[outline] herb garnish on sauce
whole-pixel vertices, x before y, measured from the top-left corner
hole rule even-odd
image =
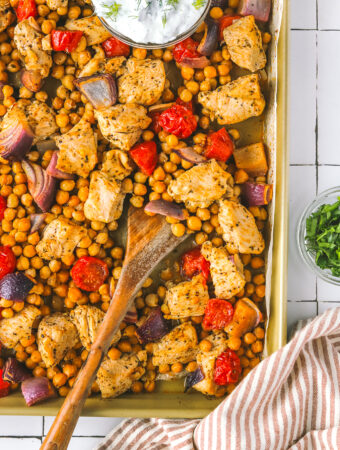
[[[327,204],[323,205],[315,212],[310,215],[306,221],[306,235],[305,237],[307,250],[312,254],[315,259],[316,264],[322,269],[329,269],[332,273],[333,276],[340,276],[340,197],[338,197],[338,201],[333,204]]]

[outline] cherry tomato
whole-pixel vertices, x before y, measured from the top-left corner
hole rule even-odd
[[[219,22],[219,39],[220,41],[224,40],[223,32],[225,28],[229,27],[234,22],[232,21],[237,20],[241,18],[241,16],[237,15],[233,16],[227,15],[221,18]]]
[[[187,138],[196,130],[197,126],[197,122],[192,110],[192,106],[191,101],[188,105],[183,102],[183,104],[177,103],[161,113],[159,117],[158,122],[161,127],[168,132],[173,134],[181,139]]]
[[[84,256],[79,258],[72,268],[71,272],[71,276],[77,287],[83,290],[88,291],[97,291],[101,285],[105,282],[109,274],[108,266],[104,261],[95,257],[88,256]]]
[[[7,202],[6,198],[5,198],[1,196],[0,197],[0,221],[4,218],[4,214],[5,210],[7,207]]]
[[[225,129],[226,128],[221,128],[220,130],[208,136],[207,142],[207,146],[204,154],[207,158],[225,162],[230,158],[234,151],[234,143],[230,136]]]
[[[0,246],[0,279],[1,279],[6,275],[10,273],[15,272],[14,271],[16,267],[16,260],[15,256],[10,247],[6,246]]]
[[[36,0],[19,0],[18,6],[16,10],[16,13],[18,22],[22,21],[29,18],[30,17],[37,17],[38,13],[37,8],[35,1]]]
[[[191,58],[200,57],[201,55],[197,50],[197,48],[199,44],[200,43],[196,41],[189,37],[181,42],[175,45],[174,49],[173,50],[173,54],[174,58],[177,63],[181,63],[182,59],[185,58]]]
[[[10,389],[10,385],[12,385],[8,382],[3,380],[2,377],[3,373],[3,369],[0,369],[0,398],[9,395]]]
[[[159,123],[159,118],[161,114],[161,112],[157,111],[153,112],[150,112],[149,115],[150,116],[152,120],[152,124],[151,128],[152,128],[154,132],[158,134],[162,129]]]
[[[233,350],[227,349],[226,351],[220,354],[216,360],[215,364],[214,375],[214,380],[216,384],[221,385],[226,385],[230,383],[236,383],[239,379],[242,370],[240,360],[237,354]]]
[[[77,47],[83,34],[83,31],[73,31],[55,30],[51,30],[51,41],[53,50],[58,51],[64,51],[70,53],[74,51]]]
[[[181,258],[181,271],[183,276],[191,279],[194,275],[202,274],[205,280],[209,280],[210,270],[210,263],[205,259],[201,253],[200,248],[201,247],[197,247],[183,254]]]
[[[157,154],[157,147],[155,141],[148,141],[137,145],[132,148],[129,152],[131,157],[145,175],[151,176],[157,164],[158,159]]]
[[[105,52],[106,57],[110,58],[116,56],[128,56],[130,52],[130,46],[120,41],[116,38],[115,37],[111,37],[102,43],[102,46]]]
[[[234,310],[232,304],[226,300],[220,299],[210,299],[206,307],[204,315],[203,324],[204,329],[209,330],[220,330],[230,323],[233,317]]]

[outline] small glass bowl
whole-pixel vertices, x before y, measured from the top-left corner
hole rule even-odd
[[[333,276],[330,270],[326,269],[321,269],[315,262],[313,255],[307,250],[305,238],[306,232],[306,221],[309,216],[323,205],[328,204],[332,204],[336,202],[340,196],[340,186],[338,186],[327,190],[318,195],[312,203],[306,207],[299,220],[297,226],[297,244],[300,255],[308,267],[320,278],[329,283],[340,286],[340,277]]]
[[[115,37],[126,44],[133,47],[151,49],[159,49],[163,48],[170,47],[182,41],[193,34],[198,27],[199,27],[206,17],[209,11],[211,6],[212,0],[208,0],[205,8],[200,17],[187,31],[182,33],[175,38],[171,41],[164,43],[160,44],[146,43],[133,41],[133,40],[116,31],[103,18],[98,15],[99,19],[107,30]],[[90,1],[96,15],[95,0]]]

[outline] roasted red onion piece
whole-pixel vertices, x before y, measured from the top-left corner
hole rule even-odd
[[[40,213],[42,214],[31,214],[30,217],[31,225],[30,234],[31,234],[38,230],[42,224],[43,224],[46,217],[46,214],[44,213]]]
[[[195,57],[191,58],[187,57],[182,58],[180,65],[183,66],[200,69],[201,68],[203,68],[209,65],[210,63],[208,59],[204,56],[200,56],[202,57]]]
[[[148,212],[162,215],[171,217],[180,220],[185,220],[186,218],[182,209],[178,204],[161,199],[157,200],[154,200],[147,203],[144,209]]]
[[[169,108],[174,105],[174,102],[169,102],[171,103],[166,103],[153,105],[149,107],[149,112],[161,112]]]
[[[34,200],[41,210],[45,212],[51,207],[55,198],[57,183],[56,179],[50,175],[42,168],[39,165],[31,163],[23,159],[22,164],[23,170],[25,171],[28,181],[28,187],[31,194]]]
[[[27,123],[19,120],[14,121],[14,119],[9,126],[0,132],[0,156],[7,160],[14,161],[22,160],[26,154],[30,149],[33,143],[34,135],[31,129]]]
[[[205,56],[210,56],[216,48],[218,42],[219,28],[219,22],[208,17],[205,21],[205,30],[204,35],[197,49],[199,53]]]
[[[204,379],[205,377],[201,368],[199,366],[199,368],[195,370],[195,371],[188,374],[185,379],[184,386],[184,392],[185,392],[190,388]]]
[[[225,332],[230,336],[236,337],[240,337],[249,331],[253,330],[259,323],[262,319],[262,314],[256,305],[250,299],[246,298],[242,298],[236,302],[232,321],[225,327]]]
[[[32,377],[34,378],[29,378],[24,381],[21,386],[22,393],[26,402],[27,406],[32,406],[34,404],[55,396],[55,392],[50,382],[47,378],[43,377]]]
[[[5,275],[0,281],[0,297],[1,297],[7,300],[18,301],[24,301],[32,288],[33,288],[34,284],[31,279],[26,276],[23,272],[15,272]]]
[[[117,100],[117,93],[116,84],[114,78],[109,74],[97,74],[86,77],[79,78],[74,81],[76,87],[89,101],[95,109],[100,109],[107,108],[115,104]]]
[[[5,363],[3,369],[2,380],[13,383],[19,383],[24,381],[24,380],[32,377],[32,375],[25,365],[21,363],[14,357],[9,357]]]
[[[238,6],[237,13],[243,16],[253,15],[256,20],[263,22],[267,22],[269,18],[271,7],[272,0],[240,0]]]
[[[158,308],[152,311],[149,315],[145,321],[136,331],[137,336],[139,340],[142,344],[147,344],[145,343],[153,342],[160,339],[167,334],[170,330],[168,323],[164,318],[160,306]]]
[[[24,86],[29,90],[32,92],[36,92],[40,91],[42,86],[43,82],[42,76],[37,72],[29,71],[24,69],[21,74],[21,81]]]
[[[260,184],[247,182],[242,185],[242,196],[245,202],[249,206],[256,206],[267,205],[272,199],[273,189],[272,185],[264,184]]]
[[[193,164],[199,164],[207,161],[207,159],[203,156],[198,153],[191,147],[182,147],[184,148],[177,149],[173,149],[174,154],[175,153],[183,159]]]
[[[138,316],[137,311],[135,305],[133,305],[128,311],[126,315],[125,314],[124,322],[129,323],[129,324],[136,323],[138,319]]]
[[[73,174],[69,174],[60,170],[56,167],[57,165],[59,152],[58,151],[54,151],[48,166],[46,170],[47,174],[55,178],[60,179],[74,179],[74,175]]]

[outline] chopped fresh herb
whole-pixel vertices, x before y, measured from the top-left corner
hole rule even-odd
[[[338,197],[338,201],[333,204],[327,204],[323,205],[315,212],[310,215],[306,221],[306,234],[305,238],[307,250],[314,258],[317,265],[322,269],[329,269],[334,276],[340,276],[340,197]]]
[[[162,17],[162,21],[163,27],[166,25],[167,19],[165,12]]]
[[[115,21],[117,18],[117,16],[121,7],[121,4],[119,4],[115,1],[111,5],[105,4],[103,4],[104,7],[109,10],[105,13],[106,16]]]
[[[205,5],[205,0],[194,0],[192,4],[197,10],[201,8]]]

